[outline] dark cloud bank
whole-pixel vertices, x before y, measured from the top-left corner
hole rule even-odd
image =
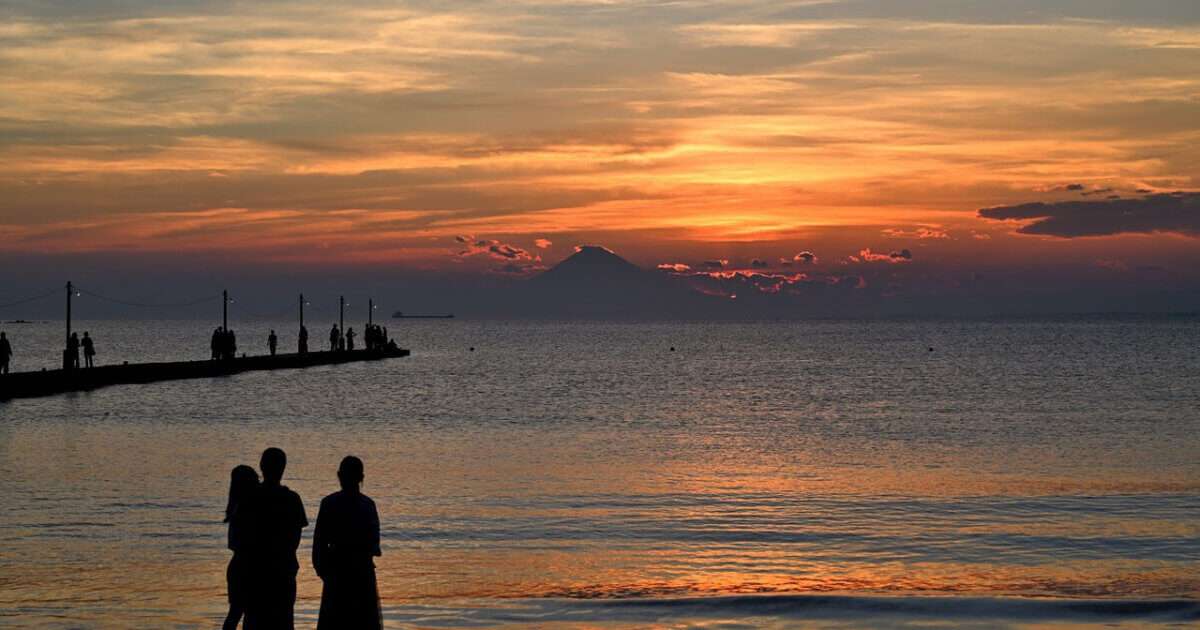
[[[1028,222],[1016,231],[1023,234],[1052,236],[1066,238],[1109,236],[1123,234],[1173,233],[1200,238],[1200,193],[1182,193],[1157,194],[1135,199],[1122,199],[1098,201],[1073,201],[1053,203],[1032,203],[983,209],[978,212],[980,216],[987,219],[1024,221]]]

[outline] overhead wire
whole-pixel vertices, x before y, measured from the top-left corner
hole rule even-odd
[[[143,308],[179,308],[197,305],[216,300],[220,300],[222,296],[218,294],[184,302],[172,303],[147,303],[131,301],[114,298],[74,285],[73,284],[73,288],[80,293],[106,301],[127,306]]]
[[[297,304],[291,304],[286,307],[276,312],[271,313],[251,312],[243,312],[243,315],[251,318],[268,320],[271,319],[276,319],[295,311],[297,308]]]
[[[27,303],[46,298],[63,290],[62,288],[57,287],[44,293],[14,301],[5,303],[0,303],[0,308],[4,308],[21,305]]]

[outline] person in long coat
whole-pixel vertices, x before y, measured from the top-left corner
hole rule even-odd
[[[313,538],[313,567],[323,582],[322,598],[317,628],[321,630],[353,629],[360,630],[377,630],[382,628],[381,611],[373,558],[381,555],[379,516],[374,502],[359,491],[364,475],[363,463],[358,457],[348,456],[342,460],[337,473],[342,489],[324,498],[321,502]]]

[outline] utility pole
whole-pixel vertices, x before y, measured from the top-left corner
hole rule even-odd
[[[227,307],[229,301],[227,290],[223,290],[223,301],[222,299],[223,307],[223,329],[228,332]]]
[[[69,343],[72,330],[72,297],[74,292],[73,283],[69,280],[66,285],[66,343]]]
[[[373,325],[373,311],[374,307],[373,303],[373,299],[369,299],[368,325]]]
[[[344,309],[345,303],[344,296],[339,296],[339,334],[341,339],[345,339],[344,316]],[[342,343],[339,339],[338,345],[339,349],[343,347]]]
[[[299,313],[300,327],[303,328],[304,324],[304,297],[302,293],[299,296]]]
[[[72,299],[74,291],[72,282],[68,281],[66,285],[66,321],[65,328],[66,328],[64,348],[62,352],[63,366],[63,371],[73,368],[69,351],[72,328],[71,316],[72,304]]]

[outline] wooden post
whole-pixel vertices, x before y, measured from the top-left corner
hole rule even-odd
[[[62,367],[64,371],[73,368],[69,351],[72,329],[72,299],[74,291],[72,282],[68,281],[66,285],[66,307],[65,330],[65,340],[64,347],[62,351]]]
[[[303,328],[304,324],[304,297],[302,293],[299,296],[299,319],[300,327]]]
[[[72,328],[72,298],[74,291],[72,282],[68,281],[66,285],[66,334],[65,338],[67,344],[69,344]]]
[[[373,303],[373,299],[369,299],[368,325],[373,325],[373,310],[374,306]]]
[[[223,329],[228,331],[227,312],[228,298],[228,294],[227,290],[223,290]]]

